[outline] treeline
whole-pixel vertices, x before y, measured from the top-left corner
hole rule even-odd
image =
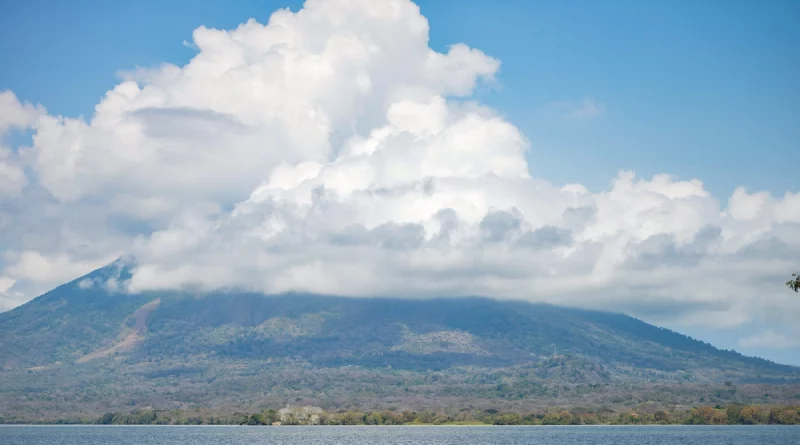
[[[182,410],[162,411],[145,409],[122,413],[109,413],[94,419],[64,419],[57,421],[40,423],[72,423],[114,425],[423,425],[448,425],[471,424],[500,425],[640,425],[663,424],[706,425],[744,425],[765,424],[800,425],[800,406],[766,406],[733,404],[724,407],[716,406],[702,406],[687,410],[643,412],[613,412],[609,410],[593,410],[582,408],[567,410],[526,413],[500,412],[491,409],[482,411],[462,411],[457,414],[423,411],[350,411],[328,412],[316,407],[286,407],[279,410],[269,409],[256,413],[235,413],[228,415],[205,415],[198,413],[188,413]],[[13,419],[0,418],[0,422],[13,423]]]

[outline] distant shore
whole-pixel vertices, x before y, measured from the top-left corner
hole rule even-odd
[[[556,426],[605,425],[754,425],[774,424],[781,425],[800,425],[800,405],[774,406],[730,404],[726,406],[700,406],[689,409],[614,412],[607,409],[592,410],[587,408],[559,409],[545,409],[535,412],[501,412],[494,410],[460,410],[455,413],[407,410],[401,411],[342,411],[330,412],[314,406],[288,406],[278,409],[267,409],[254,413],[205,413],[199,410],[170,410],[140,409],[127,412],[107,413],[100,416],[76,416],[71,418],[49,419],[18,418],[0,414],[0,424],[11,425],[228,425],[255,426],[435,426],[552,425]]]

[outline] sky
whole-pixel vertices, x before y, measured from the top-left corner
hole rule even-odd
[[[196,286],[211,289],[238,287],[266,292],[297,290],[359,296],[485,295],[622,311],[730,349],[800,366],[800,299],[782,285],[800,265],[800,185],[795,164],[800,147],[800,4],[793,1],[751,2],[562,1],[522,2],[404,1],[214,1],[128,2],[31,0],[0,5],[0,310],[11,308],[122,255],[134,255],[139,265],[131,283],[105,283],[131,291]]]

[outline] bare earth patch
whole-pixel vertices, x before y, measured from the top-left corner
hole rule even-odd
[[[119,352],[126,352],[134,349],[140,342],[144,340],[147,330],[146,322],[149,314],[159,306],[161,300],[158,298],[137,309],[129,319],[134,319],[134,326],[131,328],[124,328],[120,335],[122,339],[113,345],[99,349],[81,357],[76,361],[79,363],[84,363],[95,359],[109,356]]]
[[[390,349],[417,354],[428,354],[445,352],[448,353],[455,353],[485,355],[489,355],[489,353],[482,349],[474,336],[466,332],[454,330],[440,331],[432,332],[424,334],[415,334],[406,328],[404,334],[402,343]]]

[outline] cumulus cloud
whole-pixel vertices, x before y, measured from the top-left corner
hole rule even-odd
[[[59,284],[73,279],[89,270],[96,269],[106,265],[115,258],[108,258],[97,261],[76,261],[64,255],[46,257],[36,251],[23,251],[16,255],[9,254],[6,260],[9,264],[4,271],[16,279],[52,284]]]
[[[32,146],[13,149],[13,163],[23,174],[0,201],[0,273],[10,284],[5,291],[33,293],[56,281],[72,278],[123,253],[133,254],[139,263],[128,285],[130,291],[157,289],[244,289],[270,293],[301,291],[358,296],[416,296],[481,295],[621,310],[655,319],[728,326],[767,321],[790,326],[800,315],[800,304],[782,289],[782,276],[800,256],[800,192],[777,196],[738,188],[725,202],[711,195],[699,180],[679,180],[668,175],[640,179],[632,172],[621,172],[604,191],[592,192],[579,184],[555,185],[531,175],[524,155],[533,145],[513,124],[471,98],[476,85],[494,82],[501,62],[461,43],[440,54],[428,47],[428,22],[409,0],[309,0],[301,11],[278,10],[265,25],[251,20],[232,30],[196,29],[192,44],[199,52],[186,66],[166,65],[124,73],[124,80],[104,96],[90,120],[48,115],[42,108],[21,104],[9,91],[0,96],[0,129],[26,128],[34,133]],[[586,119],[602,115],[603,105],[587,98],[564,111],[575,118]]]
[[[17,97],[10,91],[0,91],[0,134],[5,134],[8,130],[16,128],[27,128],[31,126],[44,111],[41,107],[35,106],[29,103],[21,103]]]
[[[11,91],[0,91],[0,199],[2,199],[19,194],[27,183],[27,179],[24,173],[22,164],[16,152],[4,144],[3,137],[11,131],[29,128],[44,111],[41,107],[36,107],[28,103],[21,103]]]
[[[10,150],[0,147],[0,197],[5,196],[15,195],[19,193],[28,182],[20,165],[12,159]]]

